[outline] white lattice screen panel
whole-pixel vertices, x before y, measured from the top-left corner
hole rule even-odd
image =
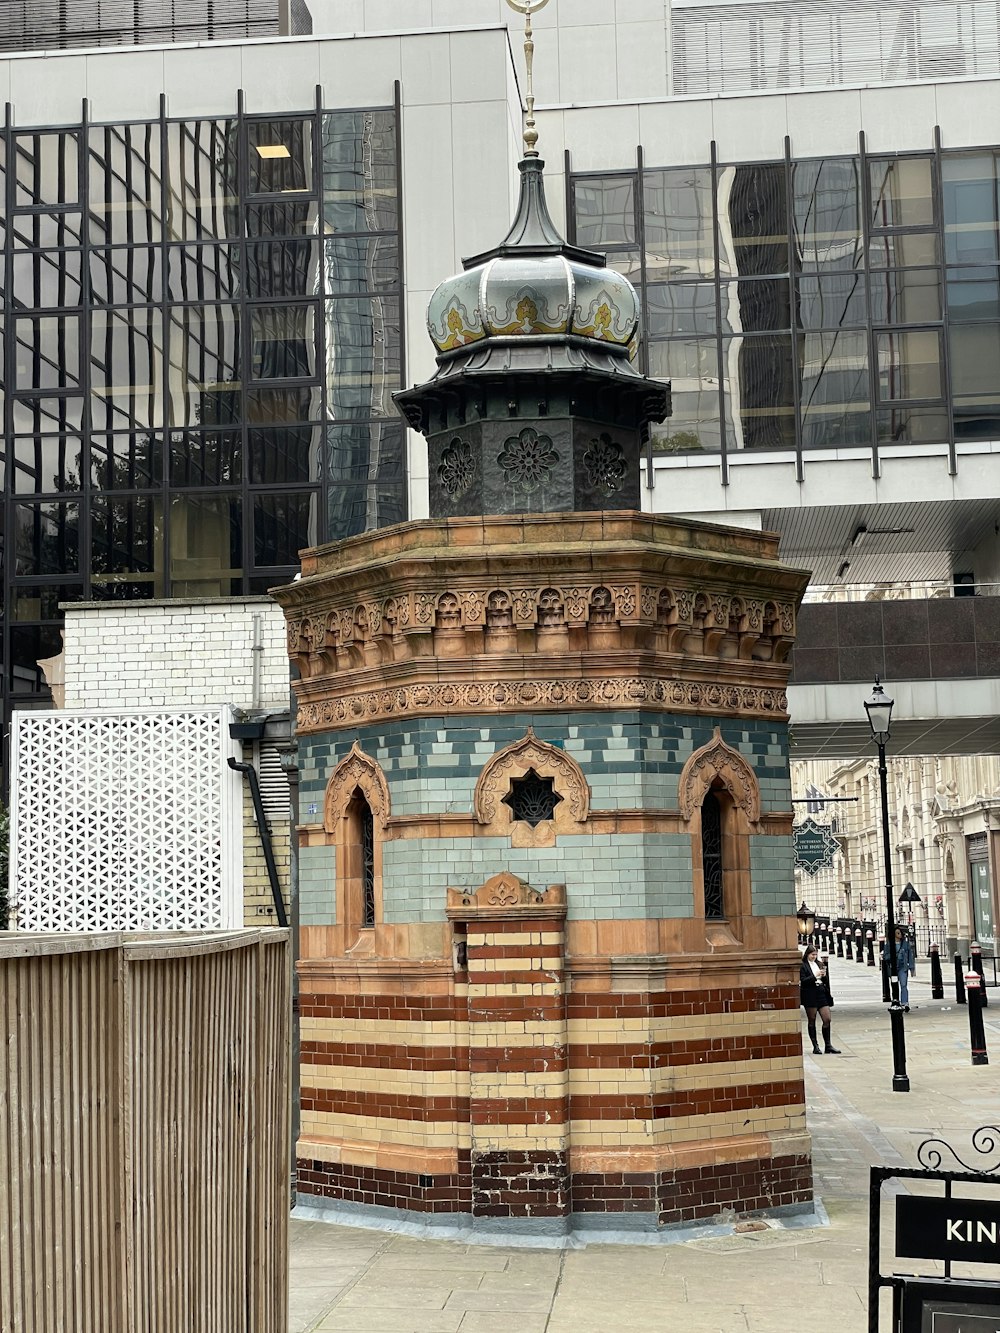
[[[30,931],[193,930],[239,927],[242,920],[242,808],[239,776],[227,767],[227,756],[237,753],[228,733],[229,709],[101,712],[66,710],[15,713],[12,721],[11,896],[17,929]]]

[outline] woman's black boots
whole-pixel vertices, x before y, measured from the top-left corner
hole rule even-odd
[[[808,1033],[812,1043],[812,1049],[814,1054],[822,1053],[817,1040],[816,1022],[807,1023]]]
[[[840,1050],[834,1047],[831,1042],[831,1025],[828,1023],[823,1023],[822,1029],[825,1047],[824,1053],[831,1054],[841,1054]]]

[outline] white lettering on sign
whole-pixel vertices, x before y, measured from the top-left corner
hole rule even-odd
[[[946,1240],[951,1241],[982,1244],[986,1243],[997,1244],[998,1233],[997,1229],[998,1225],[996,1221],[987,1222],[968,1219],[948,1219],[946,1226]]]

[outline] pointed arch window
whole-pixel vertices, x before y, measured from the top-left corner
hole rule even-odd
[[[358,887],[357,899],[360,910],[356,919],[362,929],[370,929],[375,923],[375,836],[373,812],[362,790],[356,786],[347,810],[349,825],[348,876]]]
[[[706,793],[701,807],[701,832],[704,893],[704,913],[706,919],[721,920],[725,918],[723,814],[720,801],[714,789],[710,788]]]

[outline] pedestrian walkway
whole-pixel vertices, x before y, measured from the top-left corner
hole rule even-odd
[[[670,1245],[595,1245],[563,1251],[499,1247],[417,1238],[318,1222],[292,1222],[290,1333],[578,1333],[791,1333],[811,1325],[860,1333],[865,1327],[868,1251],[868,1167],[915,1165],[918,1146],[924,1139],[940,1136],[968,1157],[972,1131],[1000,1119],[1000,994],[993,990],[985,1024],[993,1066],[971,1066],[967,1009],[955,1005],[953,983],[944,1001],[931,1001],[928,962],[920,960],[905,1022],[911,1093],[893,1093],[889,1026],[877,970],[833,959],[834,1039],[841,1056],[806,1056],[805,1069],[817,1188],[830,1223],[801,1229],[733,1229]]]

